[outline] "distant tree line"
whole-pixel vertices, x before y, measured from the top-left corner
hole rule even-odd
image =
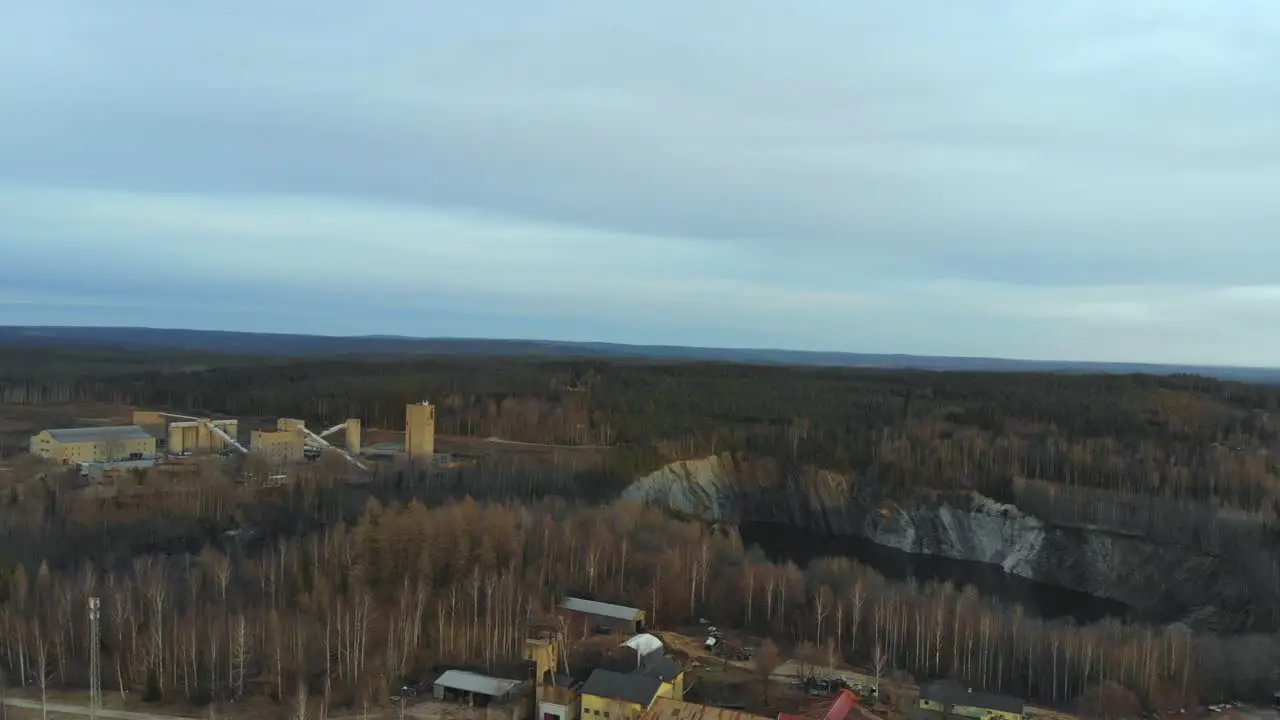
[[[1193,376],[1083,375],[1012,373],[952,373],[828,368],[789,368],[709,363],[664,363],[450,358],[369,362],[322,360],[294,364],[229,367],[196,372],[147,372],[66,380],[0,379],[0,398],[19,403],[102,401],[249,416],[292,416],[326,422],[350,416],[361,418],[368,427],[401,429],[404,404],[428,399],[439,406],[438,432],[546,443],[676,449],[682,457],[733,449],[846,472],[892,472],[903,484],[969,487],[1023,477],[1173,499],[1188,498],[1276,515],[1276,444],[1280,387],[1226,382]]]

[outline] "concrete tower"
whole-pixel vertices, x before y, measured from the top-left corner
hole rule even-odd
[[[345,437],[346,450],[353,455],[358,455],[361,450],[361,421],[357,418],[350,418],[346,420]]]
[[[405,440],[405,451],[411,457],[429,456],[434,454],[435,440],[435,408],[428,402],[424,402],[406,405]]]

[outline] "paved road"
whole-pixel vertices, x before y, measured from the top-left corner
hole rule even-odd
[[[171,715],[165,715],[106,709],[101,709],[97,712],[99,717],[109,720],[200,720],[202,719]],[[50,702],[45,705],[47,712],[51,715],[57,714],[70,715],[91,715],[89,706],[74,705],[55,702]],[[10,707],[33,710],[39,712],[41,708],[41,701],[15,698],[5,698],[2,702]]]

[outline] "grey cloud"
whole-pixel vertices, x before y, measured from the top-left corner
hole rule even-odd
[[[983,224],[1034,225],[1010,207],[1028,207],[1055,223],[1076,215],[1060,195],[1110,184],[1109,196],[1084,199],[1114,212],[1145,185],[1173,199],[1169,212],[1192,213],[1197,195],[1230,202],[1221,169],[1276,173],[1268,158],[1280,157],[1273,120],[1252,120],[1235,107],[1234,129],[1217,122],[1214,143],[1196,142],[1220,88],[1217,82],[1184,83],[1144,107],[1106,87],[1151,70],[1146,64],[1111,81],[1090,76],[1075,83],[1020,67],[1021,58],[1000,56],[1001,49],[1048,60],[1034,33],[1055,39],[1047,18],[997,12],[995,32],[964,13],[931,18],[944,6],[927,4],[893,15],[864,2],[849,18],[771,19],[784,27],[772,36],[755,29],[751,5],[682,14],[680,23],[636,25],[577,3],[557,3],[547,17],[512,12],[511,4],[480,4],[460,18],[435,12],[380,26],[387,16],[293,23],[287,14],[229,27],[217,16],[193,34],[191,17],[161,16],[143,41],[124,47],[117,40],[141,20],[124,15],[109,26],[122,34],[88,37],[105,55],[107,102],[65,117],[79,128],[102,117],[101,132],[78,133],[96,149],[68,147],[116,167],[130,153],[139,171],[162,183],[177,180],[287,187],[473,206],[561,221],[729,237],[841,239],[903,225],[917,234],[973,236]],[[353,37],[363,29],[388,41],[350,53]],[[32,124],[48,125],[48,106],[33,108]],[[940,222],[922,223],[919,210],[945,216]],[[831,19],[830,29],[801,23]],[[1085,232],[1106,230],[1075,219]],[[113,124],[111,97],[122,105]],[[193,152],[192,136],[208,146]]]
[[[48,0],[20,8],[0,38],[0,96],[15,99],[0,106],[0,183],[230,196],[308,194],[414,205],[625,234],[688,239],[740,248],[741,260],[725,271],[744,281],[844,290],[932,278],[1053,286],[1269,284],[1280,250],[1271,231],[1280,222],[1280,82],[1280,16],[1241,4],[1161,0],[1088,0],[1054,5],[1013,0],[807,3],[786,8],[759,0],[625,4],[557,0],[536,4],[496,0],[436,5],[398,0],[363,8],[335,0],[257,4],[193,1],[176,5]]]

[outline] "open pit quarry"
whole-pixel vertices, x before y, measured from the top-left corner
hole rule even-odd
[[[853,536],[905,552],[995,565],[1014,576],[1117,601],[1131,608],[1134,617],[1157,622],[1182,622],[1196,629],[1236,630],[1249,620],[1251,606],[1275,601],[1259,581],[1257,563],[1250,564],[1125,533],[1055,525],[976,493],[940,496],[921,493],[892,501],[875,482],[810,467],[786,473],[771,459],[746,459],[725,454],[673,463],[637,480],[622,495],[685,516],[719,524],[774,523],[835,536]]]

